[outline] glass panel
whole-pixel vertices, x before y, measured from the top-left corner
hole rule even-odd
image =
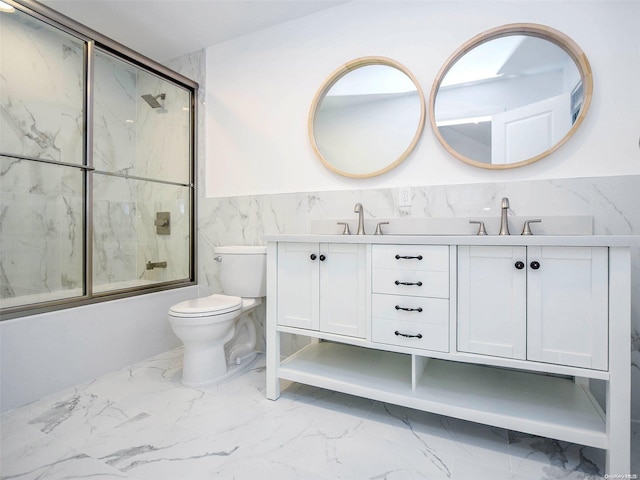
[[[102,292],[176,280],[188,279],[190,275],[190,188],[105,175],[94,174],[94,250],[93,254],[94,292]],[[157,212],[169,214],[168,233],[155,225]]]
[[[4,157],[0,157],[0,203],[2,207],[0,218],[0,304],[2,308],[33,304],[45,301],[83,296],[83,172],[78,169]]]
[[[9,14],[0,14],[0,70],[2,77],[0,84],[0,152],[78,164],[83,163],[83,124],[84,47],[82,41],[17,10]]]
[[[13,13],[0,15],[0,309],[10,308],[9,317],[30,311],[31,306],[57,308],[66,305],[64,300],[52,306],[39,304],[56,300],[91,299],[92,295],[169,282],[190,282],[192,273],[191,249],[193,226],[191,219],[192,120],[191,91],[106,52],[96,51],[92,84],[88,90],[85,81],[86,50],[84,41],[16,9]],[[85,161],[86,133],[84,103],[93,99],[93,152],[96,172],[54,162],[81,166]],[[84,250],[88,236],[85,215],[87,206],[91,207],[93,243],[89,252]],[[93,287],[85,285],[89,257],[93,260]],[[92,181],[93,193],[85,190],[85,175]],[[23,158],[44,159],[51,164]]]
[[[190,92],[143,70],[98,50],[95,55],[94,126],[94,165],[97,170],[153,179],[187,184],[190,180]]]

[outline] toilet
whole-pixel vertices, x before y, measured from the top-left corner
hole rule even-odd
[[[184,301],[172,306],[168,313],[169,322],[176,336],[183,342],[184,350],[182,385],[189,387],[199,387],[220,382],[248,368],[256,357],[256,328],[254,322],[246,313],[260,305],[266,294],[266,246],[227,246],[214,248],[214,259],[220,263],[220,279],[224,293]]]

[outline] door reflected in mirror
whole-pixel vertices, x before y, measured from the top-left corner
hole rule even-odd
[[[312,146],[323,164],[332,171],[345,176],[360,178],[372,177],[387,172],[405,159],[414,148],[423,129],[426,109],[423,92],[412,74],[400,64],[384,57],[365,57],[350,62],[334,72],[320,89],[313,102],[309,118],[309,135]]]
[[[573,41],[561,33],[546,27],[530,24],[515,24],[498,28],[480,35],[469,41],[452,55],[439,74],[432,89],[430,109],[432,125],[437,137],[449,152],[464,162],[483,168],[511,168],[529,164],[550,154],[570,138],[585,117],[590,102],[592,90],[591,70],[585,55]]]

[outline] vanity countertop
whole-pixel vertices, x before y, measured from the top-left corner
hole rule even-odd
[[[577,246],[592,246],[635,247],[640,246],[640,236],[636,235],[577,235],[569,236],[539,235],[510,235],[506,236],[492,235],[481,236],[477,235],[396,235],[392,234],[386,235],[338,235],[308,234],[269,234],[262,237],[267,242],[307,242],[340,243],[387,244],[462,245],[524,245]]]

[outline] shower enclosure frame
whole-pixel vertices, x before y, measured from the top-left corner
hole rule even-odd
[[[83,269],[83,295],[70,298],[5,308],[0,313],[0,320],[8,319],[43,313],[95,303],[189,286],[197,284],[196,192],[197,112],[197,103],[198,83],[119,43],[34,0],[3,0],[9,5],[45,23],[77,38],[84,43],[83,142],[82,152],[83,164],[73,164],[52,160],[4,153],[3,156],[36,162],[71,167],[82,171],[83,177]],[[156,183],[185,186],[189,188],[189,275],[187,279],[170,280],[147,285],[95,293],[93,289],[93,174],[96,170],[93,161],[93,141],[94,61],[96,48],[117,58],[188,91],[190,99],[189,130],[189,182],[185,184],[155,180]],[[115,175],[129,180],[148,180],[147,178],[125,175]]]

